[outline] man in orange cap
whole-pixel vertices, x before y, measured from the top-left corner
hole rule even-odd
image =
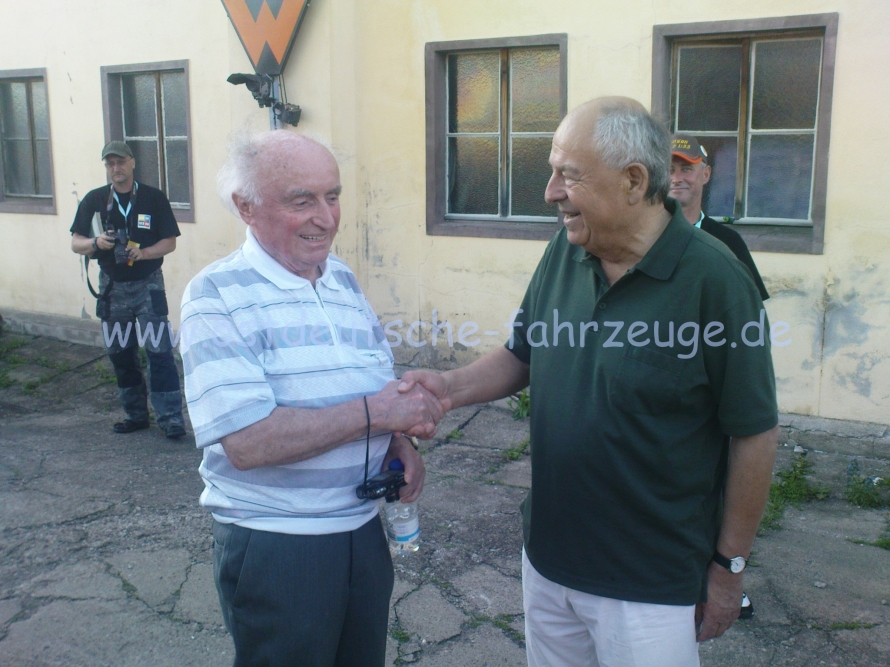
[[[694,136],[687,134],[674,134],[671,139],[672,159],[671,163],[669,196],[678,201],[686,218],[690,223],[715,237],[726,245],[749,270],[764,302],[769,298],[769,294],[750,253],[742,237],[727,225],[719,223],[706,215],[702,209],[703,188],[711,178],[711,168],[707,163],[707,153]]]

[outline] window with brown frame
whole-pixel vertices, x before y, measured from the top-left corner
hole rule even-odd
[[[824,225],[830,110],[837,14],[654,27],[653,113],[669,120],[671,131],[693,134],[706,150],[713,174],[704,194],[703,208],[710,217],[734,224],[753,250],[821,253]]]
[[[55,214],[53,172],[45,69],[0,71],[0,212]]]
[[[532,37],[427,44],[427,233],[432,234],[513,238],[549,238],[557,228],[557,208],[544,202],[544,192],[550,173],[548,161],[553,133],[566,111],[565,80],[565,35],[548,35]]]
[[[108,140],[121,139],[127,142],[133,152],[136,163],[135,180],[157,187],[167,195],[178,221],[194,222],[190,151],[188,76],[188,63],[184,61],[102,68],[106,102],[106,133]]]

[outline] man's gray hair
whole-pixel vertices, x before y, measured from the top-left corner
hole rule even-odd
[[[217,191],[222,203],[237,217],[241,218],[232,196],[237,195],[255,206],[262,204],[259,179],[260,168],[263,163],[261,155],[274,146],[282,143],[308,140],[319,144],[331,151],[331,147],[321,138],[313,134],[292,132],[285,130],[276,130],[259,133],[243,130],[231,134],[228,149],[228,158],[217,175]]]
[[[663,202],[668,193],[670,182],[671,145],[670,136],[665,127],[642,108],[619,102],[602,107],[596,122],[593,139],[596,152],[604,164],[610,168],[622,170],[632,163],[639,163],[647,168],[650,183],[645,195],[648,202],[652,204]]]

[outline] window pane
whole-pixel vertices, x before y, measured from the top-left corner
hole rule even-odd
[[[499,119],[500,79],[500,54],[496,51],[490,52],[448,56],[449,132],[497,132]]]
[[[547,204],[544,199],[544,194],[551,171],[548,161],[552,139],[546,138],[514,137],[512,141],[512,164],[511,215],[522,215],[555,217],[557,213],[555,205]]]
[[[560,121],[559,62],[559,49],[517,49],[511,51],[512,95],[512,132],[554,132]]]
[[[32,151],[30,141],[17,139],[4,142],[4,167],[5,193],[11,195],[35,195]]]
[[[681,47],[679,55],[679,71],[678,75],[679,97],[677,104],[677,131],[738,131],[738,123],[742,57],[742,46],[710,46],[706,47]]]
[[[154,186],[160,189],[159,170],[159,165],[157,147],[157,142],[152,140],[129,140],[128,144],[133,152],[136,163],[134,174],[135,179],[139,182]]]
[[[37,194],[46,195],[52,195],[52,182],[50,152],[50,144],[49,140],[43,139],[36,140],[37,168]]]
[[[172,202],[182,203],[186,204],[190,203],[189,191],[188,156],[187,140],[171,140],[167,139],[165,157],[166,158],[168,199]]]
[[[696,137],[708,153],[708,163],[711,167],[711,177],[703,192],[703,209],[711,218],[734,217],[734,206],[737,170],[737,137]]]
[[[449,139],[449,178],[450,190],[448,198],[448,213],[467,214],[490,214],[495,215],[499,214],[498,195],[499,140],[495,137],[454,137]]]
[[[161,75],[163,98],[164,128],[166,136],[187,136],[186,98],[185,72],[166,72]]]
[[[812,134],[802,135],[754,135],[750,140],[747,204],[747,217],[781,218],[809,220],[809,213],[812,173],[814,138]]]
[[[2,135],[4,139],[30,139],[30,131],[28,117],[26,83],[22,82],[0,83],[0,117],[2,117]]]
[[[751,127],[755,129],[815,129],[822,43],[820,39],[757,42],[755,46],[754,78]]]
[[[155,74],[126,75],[121,78],[124,115],[124,133],[126,137],[149,136],[157,136],[155,89]]]
[[[46,83],[41,80],[35,80],[31,82],[32,104],[32,108],[34,116],[34,130],[36,139],[49,139],[49,126],[47,104]]]

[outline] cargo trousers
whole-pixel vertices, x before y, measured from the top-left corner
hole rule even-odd
[[[168,320],[168,307],[162,270],[158,269],[144,279],[125,282],[114,282],[108,291],[109,276],[104,272],[100,272],[99,293],[104,296],[97,301],[96,315],[101,319],[106,347],[116,375],[119,399],[128,419],[137,422],[148,420],[148,396],[154,409],[158,426],[165,430],[172,423],[184,424],[180,381],[172,350],[175,337]],[[147,389],[138,356],[139,346],[145,348],[148,364],[150,393]]]

